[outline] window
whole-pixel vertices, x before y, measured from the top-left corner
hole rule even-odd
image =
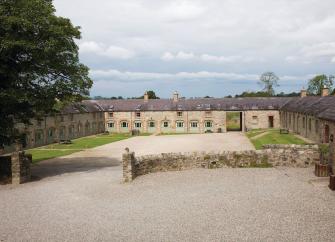
[[[212,127],[212,121],[206,121],[205,123],[205,127],[208,128]]]
[[[191,124],[192,129],[193,128],[197,128],[198,126],[198,122],[196,121],[192,121]]]
[[[53,137],[53,129],[49,129],[48,131],[48,135],[49,137]]]
[[[140,112],[136,112],[135,116],[136,114],[136,117],[141,117],[141,113]]]
[[[109,112],[109,118],[113,118],[113,114],[114,116],[113,112]]]
[[[113,123],[108,123],[108,127],[110,128],[114,128],[114,123],[112,122]]]
[[[305,130],[306,126],[306,119],[307,118],[303,117],[303,127]]]
[[[124,121],[125,122],[121,122],[121,127],[123,128],[127,128],[128,127],[128,123]]]
[[[182,117],[183,116],[183,112],[178,111],[177,114],[178,117]]]
[[[312,119],[310,118],[308,122],[308,128],[310,132],[312,129]]]
[[[141,122],[136,122],[134,123],[135,127],[136,128],[141,128]]]
[[[149,123],[149,127],[152,128],[156,127],[155,126],[155,122],[151,121]]]
[[[163,122],[163,127],[165,128],[169,127],[169,123],[166,121]]]
[[[315,120],[315,133],[318,133],[319,131],[319,120]]]
[[[183,128],[184,126],[184,122],[182,121],[177,121],[176,124],[177,128]]]

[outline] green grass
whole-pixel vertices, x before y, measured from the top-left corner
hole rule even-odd
[[[263,133],[268,132],[274,129],[253,129],[255,130],[251,130],[246,133],[246,134],[248,138],[252,138]]]
[[[53,158],[71,154],[82,150],[92,148],[110,143],[126,139],[131,137],[130,134],[110,134],[108,135],[98,135],[80,138],[72,140],[72,144],[52,144],[45,146],[32,149],[26,151],[27,153],[32,154],[33,164],[39,161]]]
[[[257,136],[255,134],[255,132],[251,131],[247,133],[247,135],[255,147],[257,149],[261,149],[263,145],[270,144],[302,144],[300,145],[306,144],[304,141],[292,134],[280,134],[279,130],[275,130],[271,129],[269,130],[265,130],[265,132],[269,132],[269,133],[265,135],[255,139],[251,139],[251,137]]]
[[[82,150],[74,150],[76,149],[70,150],[52,150],[34,149],[30,149],[32,150],[28,150],[27,153],[32,154],[33,163],[36,163],[40,161],[50,159],[67,155],[77,152]]]

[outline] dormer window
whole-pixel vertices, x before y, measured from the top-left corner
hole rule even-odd
[[[141,117],[141,113],[140,112],[136,112],[135,115],[137,118]]]
[[[178,117],[182,117],[183,116],[183,112],[178,111],[177,114]]]
[[[114,114],[113,112],[109,112],[109,118],[113,118]]]

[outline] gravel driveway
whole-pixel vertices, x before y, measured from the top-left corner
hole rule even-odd
[[[233,133],[211,134],[200,134],[178,135],[154,136],[145,136],[135,137],[117,142],[112,143],[59,158],[52,159],[44,161],[33,167],[32,172],[35,177],[39,179],[48,177],[57,176],[64,173],[71,173],[81,171],[95,170],[105,167],[118,166],[121,162],[121,158],[125,148],[129,147],[131,151],[135,151],[136,155],[161,154],[159,153],[178,152],[207,151],[238,150],[252,150],[254,148],[250,141],[243,133],[237,132],[231,132]]]
[[[259,169],[221,169],[213,170],[199,169],[177,172],[155,173],[136,178],[134,182],[127,184],[121,183],[122,173],[120,163],[120,158],[124,148],[128,147],[140,155],[165,152],[204,150],[231,150],[252,149],[250,142],[241,133],[189,135],[138,137],[81,152],[65,157],[42,162],[33,168],[34,177],[42,179],[15,187],[10,185],[0,187],[0,241],[144,241],[335,241],[335,194],[327,188],[327,179],[317,179],[310,169],[279,168]]]
[[[327,189],[327,180],[314,178],[311,169],[276,168],[262,169],[221,169],[213,170],[199,169],[177,172],[156,173],[139,177],[131,184],[120,184],[121,172],[119,167],[109,167],[93,171],[78,172],[70,175],[63,175],[57,179],[46,179],[41,182],[35,182],[22,185],[18,188],[2,187],[0,191],[0,241],[334,241],[335,235],[335,193]]]

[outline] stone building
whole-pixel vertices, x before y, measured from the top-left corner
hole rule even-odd
[[[31,125],[17,124],[16,127],[21,133],[25,133],[26,137],[24,148],[30,148],[37,147],[65,140],[83,137],[104,132],[105,130],[105,120],[103,108],[98,105],[100,104],[93,102],[83,102],[70,105],[63,109],[59,114],[46,116],[40,120],[31,120]],[[8,152],[13,150],[13,147],[6,147],[4,150]]]
[[[227,114],[233,112],[239,116],[239,126],[241,131],[264,128],[280,128],[280,123],[279,108],[290,100],[287,98],[205,98],[186,99],[180,98],[178,94],[174,93],[172,99],[149,99],[144,94],[144,99],[120,100],[110,100],[88,101],[89,102],[97,102],[105,111],[106,130],[113,133],[126,133],[132,130],[138,130],[144,133],[194,133],[217,132],[226,132],[230,130],[227,127]]]

